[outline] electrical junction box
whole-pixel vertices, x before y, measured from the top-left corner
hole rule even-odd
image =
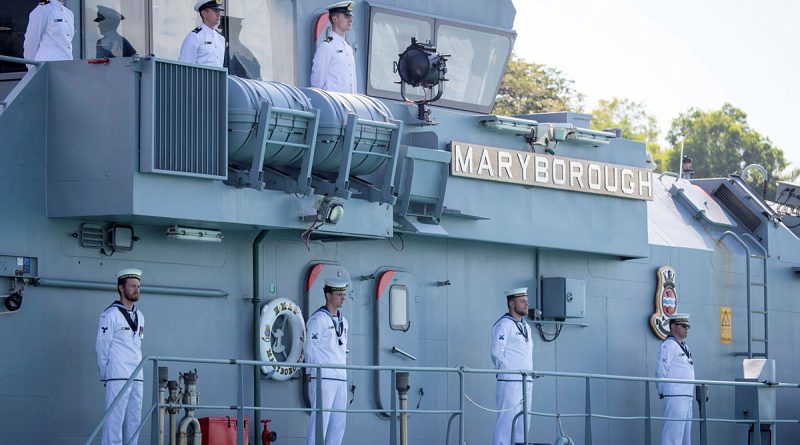
[[[554,319],[581,318],[585,317],[585,283],[583,280],[560,277],[542,278],[542,317],[546,319]]]

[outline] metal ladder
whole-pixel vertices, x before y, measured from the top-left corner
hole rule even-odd
[[[768,296],[767,261],[769,257],[767,250],[751,235],[746,233],[740,237],[732,231],[725,231],[720,238],[721,241],[728,236],[732,237],[737,243],[743,247],[746,253],[746,274],[747,322],[747,352],[735,352],[735,356],[746,356],[747,358],[760,357],[768,358],[769,346],[769,329]],[[751,263],[753,259],[761,260],[763,268],[763,282],[752,282]],[[752,328],[752,318],[755,316],[763,316],[763,337],[753,337]],[[758,287],[763,289],[763,302],[760,308],[753,309],[751,291],[753,287]],[[746,238],[761,250],[762,254],[753,254],[747,244],[742,238]],[[764,344],[763,352],[753,352],[753,342],[762,343]]]

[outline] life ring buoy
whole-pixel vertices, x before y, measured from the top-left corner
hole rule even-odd
[[[259,359],[263,361],[299,363],[303,361],[303,349],[305,338],[305,323],[300,307],[289,299],[279,298],[269,303],[262,308],[259,327],[260,337]],[[261,372],[275,380],[284,381],[289,379],[298,371],[298,367],[274,365],[264,365]],[[288,326],[292,336],[288,341],[288,351],[281,361],[275,354],[283,354],[287,347],[286,332],[285,326]],[[275,329],[274,324],[281,317],[285,318],[280,328]]]

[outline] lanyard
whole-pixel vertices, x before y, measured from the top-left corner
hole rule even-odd
[[[680,341],[679,341],[674,337],[670,335],[671,336],[667,336],[676,342],[679,346],[686,356],[690,364],[694,365],[693,364],[692,356],[684,342]]]
[[[334,325],[334,327],[337,337],[339,346],[343,345],[343,341],[342,341],[341,337],[343,333],[343,324],[341,311],[337,311],[337,315],[335,318],[325,306],[323,306],[317,311],[324,311],[330,318]]]
[[[511,315],[507,313],[507,314],[504,315],[504,318],[507,318],[514,322],[520,334],[524,336],[526,342],[528,342],[529,338],[529,334],[527,328],[527,327],[523,321],[518,321],[511,316]]]
[[[114,302],[110,307],[116,307],[122,314],[134,335],[138,333],[138,311],[133,307],[132,311],[134,315],[131,319],[130,313],[122,304],[118,302]]]

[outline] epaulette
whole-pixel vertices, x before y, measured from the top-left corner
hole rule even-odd
[[[325,40],[327,42],[332,42],[333,39],[332,36],[328,36]]]
[[[198,33],[200,32],[202,28],[199,26],[192,30],[193,33]]]
[[[214,30],[219,34],[224,36],[224,34],[221,30],[217,29]]]
[[[45,5],[50,3],[50,0],[43,0],[39,2],[39,5]]]

